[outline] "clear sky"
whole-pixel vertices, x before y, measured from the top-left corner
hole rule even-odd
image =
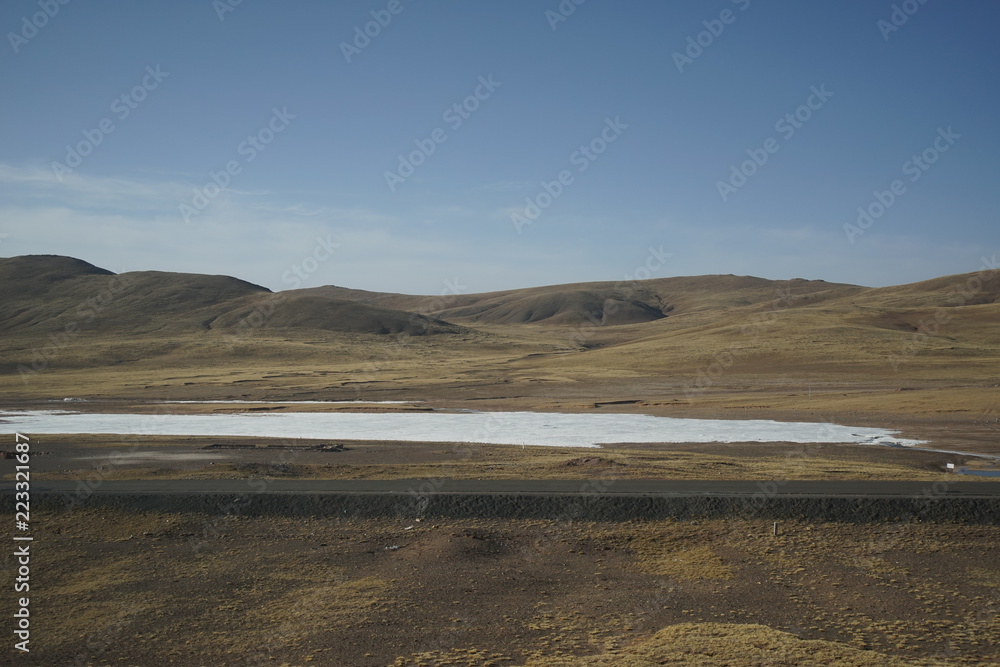
[[[579,281],[724,273],[780,279],[798,277],[880,286],[975,271],[1000,250],[998,217],[1000,6],[995,0],[838,1],[690,0],[389,1],[147,0],[133,3],[73,0],[5,0],[0,7],[0,133],[0,255],[69,254],[115,271],[150,269],[233,275],[276,289],[330,285],[411,293],[472,292]]]

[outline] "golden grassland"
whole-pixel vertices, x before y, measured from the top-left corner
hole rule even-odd
[[[112,399],[213,398],[403,398],[453,401],[484,400],[487,408],[518,400],[535,409],[562,402],[635,398],[693,409],[751,409],[745,401],[758,398],[771,410],[924,414],[987,414],[998,409],[1000,274],[985,262],[978,272],[886,288],[868,288],[797,279],[772,281],[746,276],[675,277],[626,283],[597,282],[442,297],[375,293],[330,286],[275,294],[231,277],[141,272],[119,277],[75,259],[48,256],[0,259],[1,298],[11,313],[0,349],[0,403],[72,396]],[[78,306],[111,283],[122,282],[105,303],[82,320]],[[918,398],[897,394],[904,389],[935,392]],[[423,327],[425,314],[451,323]]]
[[[690,665],[698,667],[725,665],[743,667],[765,665],[795,667],[801,665],[832,665],[846,667],[903,667],[914,664],[879,653],[823,640],[802,640],[793,634],[779,631],[758,624],[682,623],[665,628],[649,638],[609,655],[533,659],[525,663],[525,667],[653,667],[661,665]]]
[[[892,365],[893,346],[855,348],[845,341],[819,356],[814,348],[778,334],[766,343],[732,350],[728,338],[694,333],[584,349],[560,349],[560,332],[539,328],[529,337],[499,339],[492,333],[478,340],[459,341],[440,336],[403,338],[333,335],[309,341],[257,336],[230,349],[221,337],[173,337],[161,340],[79,339],[38,365],[41,370],[0,374],[0,399],[6,403],[81,397],[112,400],[201,399],[420,399],[460,403],[475,399],[486,409],[517,407],[572,409],[597,401],[636,399],[655,407],[700,411],[762,409],[836,413],[859,411],[917,416],[940,414],[996,415],[1000,410],[1000,353],[985,349],[965,357],[924,348]],[[5,341],[0,362],[29,369],[33,341]]]
[[[307,289],[311,298],[357,299],[358,305],[426,311],[460,325],[444,333],[423,335],[362,333],[304,326],[282,328],[265,317],[259,327],[193,327],[183,309],[184,288],[198,277],[157,275],[167,293],[172,280],[181,282],[178,294],[158,310],[153,296],[131,293],[123,304],[112,303],[102,318],[69,334],[43,335],[69,315],[47,305],[63,292],[39,294],[22,305],[40,319],[37,327],[6,330],[0,356],[0,401],[41,400],[71,396],[114,399],[201,398],[397,398],[445,400],[523,401],[536,407],[565,401],[634,398],[698,409],[743,409],[759,404],[774,410],[849,412],[856,410],[914,415],[959,413],[984,414],[998,410],[1000,282],[994,270],[890,288],[870,289],[811,281],[766,281],[749,277],[715,276],[653,280],[626,286],[596,283],[439,298],[366,293],[338,288]],[[627,298],[662,310],[666,317],[611,326],[594,317],[592,301]],[[205,295],[214,293],[216,279],[205,277]],[[229,308],[225,300],[199,308]],[[934,393],[906,396],[900,389]],[[274,299],[276,295],[260,294],[251,298]]]
[[[458,341],[440,336],[391,338],[344,334],[323,339],[251,337],[230,352],[222,338],[163,339],[170,352],[152,355],[142,342],[89,341],[84,338],[62,350],[37,374],[0,374],[0,406],[66,407],[50,403],[66,397],[85,397],[92,402],[85,409],[145,412],[168,409],[148,402],[165,399],[322,400],[423,400],[406,406],[296,407],[254,406],[258,409],[418,410],[453,408],[486,410],[617,411],[681,417],[740,418],[818,421],[896,428],[905,437],[932,441],[931,447],[1000,455],[1000,394],[998,357],[940,358],[922,351],[894,370],[883,356],[864,359],[846,346],[838,363],[818,362],[803,368],[804,352],[769,359],[759,348],[743,356],[724,357],[725,365],[669,337],[590,349],[559,350],[565,332],[539,328],[528,337],[520,326],[518,337],[507,331],[481,333],[481,340]],[[169,406],[170,412],[203,411],[220,412],[246,408]],[[366,474],[364,470],[339,469],[334,471],[304,470],[306,476]],[[749,474],[779,474],[778,462],[762,461]],[[420,468],[404,473],[385,467],[383,475],[437,474]],[[0,350],[0,357],[17,358],[16,344]],[[706,460],[707,470],[723,469],[728,461]],[[485,471],[459,467],[453,473],[475,475]],[[712,347],[712,335],[690,343]],[[105,359],[105,365],[82,367],[96,358]],[[744,475],[745,463],[731,469]],[[865,474],[849,467],[847,474]],[[489,474],[504,475],[497,467]]]
[[[183,665],[229,663],[428,666],[599,665],[628,667],[661,664],[734,665],[923,665],[982,664],[1000,659],[1000,562],[994,553],[1000,527],[899,523],[859,525],[782,522],[778,537],[761,521],[733,520],[588,523],[549,520],[484,520],[245,517],[235,515],[161,514],[79,509],[39,517],[32,564],[47,575],[32,586],[34,637],[44,664],[150,664],[155,661]]]

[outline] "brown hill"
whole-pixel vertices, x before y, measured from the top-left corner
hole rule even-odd
[[[100,268],[81,260],[69,257],[50,255],[37,255],[0,259],[0,296],[6,297],[16,294],[29,296],[41,294],[51,288],[52,284],[68,279],[89,275],[114,275],[111,271]]]
[[[723,276],[675,277],[633,282],[594,282],[501,291],[488,293],[431,297],[372,292],[329,286],[301,290],[297,293],[353,300],[359,302],[431,314],[453,322],[484,325],[539,324],[563,326],[612,326],[650,322],[672,316],[706,310],[719,310],[788,301],[791,292],[799,303],[816,303],[862,292],[866,287],[803,280],[771,281],[753,276]]]
[[[768,282],[774,299],[755,289],[755,278],[718,291],[702,289],[679,292],[671,316],[645,325],[615,328],[581,327],[566,333],[567,344],[586,351],[582,354],[539,357],[522,362],[524,370],[556,372],[578,378],[599,368],[606,375],[658,375],[680,377],[682,386],[704,389],[719,384],[720,378],[780,376],[807,378],[831,377],[888,378],[973,375],[979,378],[996,377],[1000,360],[998,272],[979,272],[884,288],[864,288],[803,281]],[[720,286],[717,277],[708,277],[701,285]]]
[[[850,301],[850,306],[858,312],[847,317],[849,321],[890,330],[910,332],[926,331],[935,334],[951,329],[966,330],[970,327],[997,326],[1000,300],[1000,271],[982,271],[977,273],[947,276],[905,285],[871,289]]]
[[[629,398],[639,385],[689,400],[729,386],[747,401],[746,387],[878,382],[906,388],[933,382],[960,388],[962,409],[992,400],[1000,370],[1000,288],[996,271],[945,277],[897,287],[873,288],[798,279],[779,281],[743,276],[675,277],[629,283],[595,282],[452,296],[422,296],[369,292],[332,286],[276,293],[232,277],[150,272],[115,274],[67,257],[22,257],[0,260],[0,386],[15,384],[18,395],[25,391],[19,368],[65,369],[68,374],[50,373],[32,391],[68,394],[82,381],[98,383],[101,373],[82,379],[73,369],[107,369],[103,376],[115,386],[130,372],[136,385],[161,395],[159,387],[198,387],[202,377],[218,377],[219,392],[230,392],[230,378],[239,374],[276,392],[292,382],[299,393],[374,386],[383,391],[500,392],[512,395],[563,390]],[[912,406],[945,410],[927,394]],[[86,335],[64,337],[71,324]]]
[[[994,304],[1000,301],[1000,270],[983,270],[975,273],[945,276],[924,281],[896,286],[867,289],[859,303],[875,302],[882,307],[902,306],[908,308],[942,308],[990,304]]]
[[[171,273],[152,271],[117,274],[71,258],[55,256],[26,256],[0,260],[0,331],[38,334],[86,329],[101,332],[124,332],[138,334],[156,331],[179,331],[205,329],[209,322],[234,303],[269,291],[262,287],[230,277]]]
[[[0,260],[0,330],[10,334],[46,335],[52,333],[86,331],[135,335],[154,334],[172,335],[237,327],[255,312],[268,314],[256,328],[267,329],[299,328],[326,331],[380,334],[405,332],[412,334],[450,332],[458,329],[436,319],[405,312],[343,300],[299,295],[279,298],[267,288],[228,276],[145,271],[117,274],[76,259],[57,256],[25,256]]]
[[[240,326],[240,322],[253,320],[254,311],[268,313],[262,329],[285,329],[312,330],[367,334],[395,334],[418,335],[460,332],[462,328],[429,316],[340,299],[318,296],[280,294],[269,299],[257,299],[227,313],[213,322],[212,327],[225,329]]]

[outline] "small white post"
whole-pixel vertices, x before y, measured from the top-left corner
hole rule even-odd
[[[778,531],[778,523],[776,520],[773,524],[773,535],[777,537]]]

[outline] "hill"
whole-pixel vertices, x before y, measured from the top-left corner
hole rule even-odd
[[[876,402],[911,411],[988,412],[1000,399],[995,382],[1000,373],[1000,272],[989,270],[879,289],[801,279],[776,281],[733,275],[674,277],[628,283],[595,282],[447,296],[425,296],[374,292],[331,286],[277,293],[234,277],[145,271],[117,274],[70,257],[34,256],[0,260],[0,395],[130,395],[236,398],[256,396],[410,398],[414,396],[513,401],[528,409],[576,396],[593,402],[642,396],[663,407],[694,401],[712,407],[715,395],[728,406],[809,406],[810,410],[867,409]],[[878,387],[877,396],[832,390],[812,400],[810,387]],[[776,395],[763,402],[755,394],[770,386]],[[916,387],[944,391],[898,393]]]
[[[520,289],[478,294],[431,297],[372,292],[329,286],[299,290],[303,294],[319,295],[430,313],[452,322],[487,325],[536,324],[571,326],[611,326],[649,322],[677,315],[709,310],[716,311],[773,302],[794,291],[796,298],[814,304],[825,300],[859,293],[867,289],[862,287],[799,279],[776,281],[747,276],[715,276],[676,277],[630,282],[594,282]]]
[[[23,334],[40,335],[81,330],[107,334],[156,335],[181,335],[194,332],[237,328],[256,313],[268,313],[258,329],[296,329],[381,334],[405,332],[411,334],[453,332],[458,329],[430,317],[344,300],[302,295],[280,296],[263,287],[229,276],[146,271],[117,274],[76,259],[57,256],[26,256],[0,260],[0,330],[10,335]]]

